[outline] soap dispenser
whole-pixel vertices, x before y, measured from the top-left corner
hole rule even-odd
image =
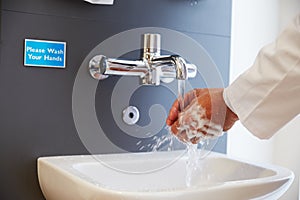
[[[83,0],[92,4],[107,5],[113,5],[114,1],[115,0]]]

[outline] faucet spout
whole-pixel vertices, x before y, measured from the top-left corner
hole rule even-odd
[[[173,55],[169,56],[161,56],[153,59],[152,61],[154,66],[161,68],[160,72],[161,72],[160,78],[175,78],[179,80],[185,80],[189,78],[193,78],[196,76],[197,72],[197,68],[195,65],[187,63],[186,62],[183,58],[177,55]]]
[[[165,78],[175,78],[179,80],[185,80],[189,78],[187,77],[195,77],[196,75],[196,66],[195,66],[191,64],[187,64],[184,59],[177,55],[173,55],[169,56],[161,56],[153,59],[152,61],[154,65],[161,68],[162,75],[161,76]]]
[[[175,65],[176,75],[176,79],[181,80],[186,80],[188,77],[188,73],[186,63],[184,59],[178,56],[174,56],[172,57]]]

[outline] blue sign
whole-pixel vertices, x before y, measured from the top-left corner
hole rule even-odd
[[[41,40],[25,39],[24,52],[24,65],[27,66],[46,67],[61,68],[65,68],[66,58],[66,43],[64,42],[52,41]]]

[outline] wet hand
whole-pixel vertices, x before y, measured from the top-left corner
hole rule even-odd
[[[226,105],[223,99],[223,89],[219,88],[209,89],[206,88],[202,89],[195,89],[190,91],[184,96],[184,100],[180,101],[176,100],[170,110],[169,115],[166,121],[167,125],[171,127],[171,132],[182,141],[195,144],[204,139],[218,137],[223,134],[223,131],[229,130],[238,119],[237,115],[232,112]],[[184,108],[182,108],[181,102],[184,102]]]

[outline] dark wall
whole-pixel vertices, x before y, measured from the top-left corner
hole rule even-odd
[[[196,5],[191,6],[191,0],[115,0],[114,6],[102,6],[92,5],[81,0],[2,0],[1,4],[0,61],[0,155],[1,162],[0,169],[0,199],[6,200],[17,199],[27,200],[43,199],[38,183],[36,167],[36,159],[41,156],[56,155],[89,154],[77,134],[72,115],[72,91],[76,74],[83,60],[96,45],[107,38],[124,30],[141,27],[164,27],[179,31],[192,37],[204,47],[217,65],[226,86],[228,82],[229,70],[230,26],[231,0],[198,0]],[[25,38],[29,38],[62,41],[67,41],[67,67],[62,69],[23,67],[23,47]],[[137,91],[141,94],[150,95],[153,99],[162,93],[161,89],[146,88]],[[106,79],[107,88],[102,85],[101,90],[108,94],[115,83],[116,78]],[[217,151],[226,152],[226,136],[219,141]],[[175,97],[166,93],[167,97],[161,98],[168,108]],[[100,118],[105,114],[100,111],[96,114]],[[95,96],[101,100],[101,96]],[[122,145],[126,146],[126,141]]]

